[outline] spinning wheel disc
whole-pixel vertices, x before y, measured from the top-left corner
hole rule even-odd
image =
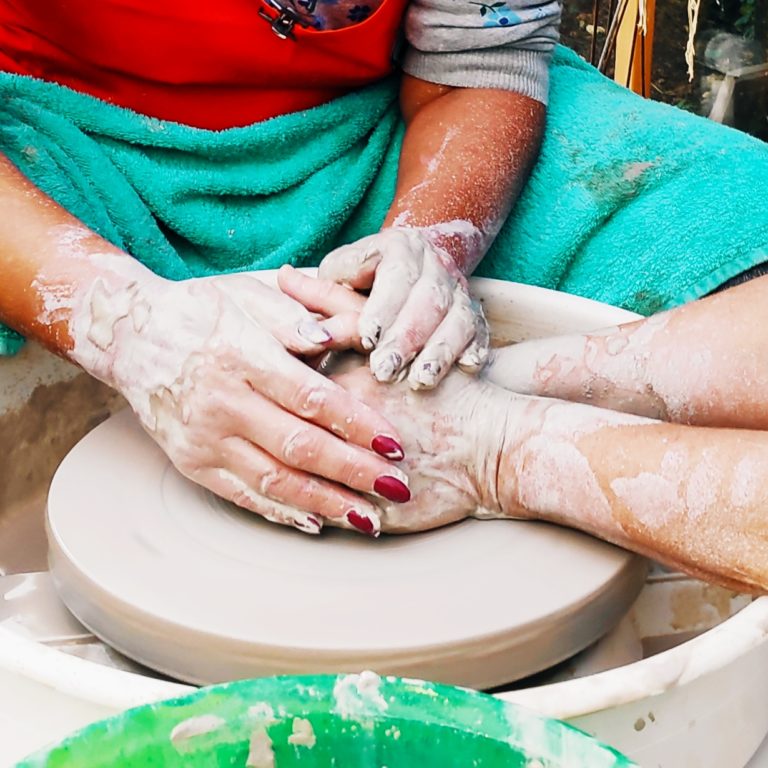
[[[480,688],[503,684],[546,668],[578,652],[601,636],[624,614],[643,585],[644,560],[580,534],[540,523],[471,520],[429,533],[371,539],[345,531],[326,530],[317,538],[269,523],[222,500],[183,478],[127,411],[100,425],[74,448],[57,471],[49,494],[48,519],[51,569],[61,596],[73,614],[103,640],[136,661],[179,679],[205,683],[280,673],[351,672],[367,669]]]

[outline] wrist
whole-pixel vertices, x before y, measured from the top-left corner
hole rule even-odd
[[[120,363],[130,351],[133,341],[149,321],[152,306],[158,301],[156,294],[167,282],[130,258],[122,256],[104,256],[103,266],[89,275],[73,298],[69,322],[69,332],[72,340],[71,359],[92,375],[107,384],[122,391],[119,372],[124,366]]]
[[[596,487],[594,476],[579,444],[581,438],[613,422],[612,414],[602,419],[602,412],[590,407],[545,398],[521,396],[510,393],[503,428],[497,490],[500,506],[505,516],[540,520],[578,526],[578,516],[588,514],[597,505],[602,492]],[[623,415],[616,414],[621,422]]]
[[[525,429],[525,410],[528,400],[489,384],[477,385],[477,398],[469,422],[474,448],[475,477],[482,511],[478,516],[489,517],[529,518],[534,515],[520,503],[516,473],[520,446]]]
[[[382,229],[410,230],[420,233],[436,250],[446,257],[457,270],[465,277],[469,277],[482,259],[491,241],[487,234],[468,220],[435,221],[418,217],[406,211],[394,217],[389,216]]]

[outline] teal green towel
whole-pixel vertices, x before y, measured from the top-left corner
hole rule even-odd
[[[317,108],[246,127],[213,132],[148,118],[56,85],[0,73],[0,148],[31,180],[89,226],[163,276],[174,279],[231,271],[274,268],[282,264],[316,265],[330,248],[377,230],[393,196],[403,128],[397,110],[397,81],[386,81]],[[553,61],[547,130],[538,163],[520,201],[479,270],[479,274],[567,291],[648,314],[699,297],[739,272],[768,259],[768,148],[754,139],[667,106],[645,101],[612,83],[566,48],[558,48]],[[6,332],[0,339],[0,353],[15,351],[20,338]],[[489,156],[506,148],[478,144],[476,152]]]

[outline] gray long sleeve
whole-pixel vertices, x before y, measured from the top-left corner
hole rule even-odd
[[[559,38],[560,4],[557,0],[516,0],[477,2],[465,0],[411,0],[406,17],[406,35],[409,45],[403,64],[406,73],[427,81],[457,87],[491,88],[515,91],[546,104],[549,84],[548,69],[552,51]]]

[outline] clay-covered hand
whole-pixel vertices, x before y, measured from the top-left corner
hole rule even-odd
[[[414,389],[432,388],[443,379],[456,361],[467,372],[480,371],[489,355],[489,331],[480,304],[471,298],[466,278],[447,251],[438,245],[439,233],[428,228],[392,227],[335,250],[326,256],[320,265],[319,276],[361,290],[371,290],[359,317],[358,328],[363,348],[371,352],[370,365],[373,374],[379,382],[394,382],[410,367],[407,380]]]
[[[400,438],[390,422],[353,395],[306,365],[296,355],[317,355],[332,345],[331,334],[300,304],[247,273],[173,282],[153,276],[130,281],[99,277],[86,291],[72,321],[73,358],[91,373],[122,392],[144,426],[184,475],[222,496],[273,521],[294,526],[309,533],[317,533],[325,522],[377,534],[380,523],[373,503],[352,490],[400,501],[408,500],[407,477],[387,459],[401,459]]]
[[[538,472],[543,463],[534,456],[536,446],[542,443],[559,451],[563,436],[542,437],[540,433],[548,409],[558,401],[517,395],[476,377],[452,370],[437,389],[415,392],[402,381],[388,386],[376,382],[361,355],[333,355],[323,368],[333,380],[388,418],[403,439],[406,457],[400,466],[408,473],[412,496],[410,503],[395,505],[377,499],[383,531],[406,532],[430,529],[468,517],[533,518],[536,505],[524,501],[540,492],[547,496],[549,486],[540,489],[536,475],[529,479],[528,466],[532,456]],[[327,280],[310,277],[289,267],[282,267],[277,280],[281,290],[326,319],[324,325],[333,329],[335,339],[343,340],[342,347],[350,347],[364,299],[355,292]],[[548,496],[555,496],[568,490],[555,481]],[[510,471],[501,473],[502,464]]]
[[[408,472],[412,496],[410,503],[397,505],[378,500],[383,531],[408,532],[438,527],[471,516],[502,516],[498,503],[495,471],[503,444],[508,413],[514,418],[507,401],[523,399],[455,370],[450,372],[440,386],[428,391],[414,391],[403,382],[386,385],[378,383],[372,376],[362,355],[333,355],[324,368],[334,381],[381,413],[386,413],[403,439],[406,457],[400,466]],[[279,271],[278,282],[281,290],[325,318],[324,327],[333,328],[334,339],[346,340],[346,347],[353,347],[359,313],[366,300],[355,292],[327,280],[310,277],[286,265]]]
[[[469,517],[491,518],[528,517],[529,513],[516,507],[511,515],[511,508],[499,498],[498,473],[502,456],[510,432],[508,420],[527,420],[528,398],[519,397],[458,371],[451,371],[438,388],[428,391],[414,391],[403,382],[385,386],[373,379],[362,357],[349,353],[332,364],[332,379],[355,396],[387,416],[402,436],[406,457],[401,465],[409,477],[412,496],[410,503],[398,505],[376,499],[383,531],[401,533],[432,529]]]

